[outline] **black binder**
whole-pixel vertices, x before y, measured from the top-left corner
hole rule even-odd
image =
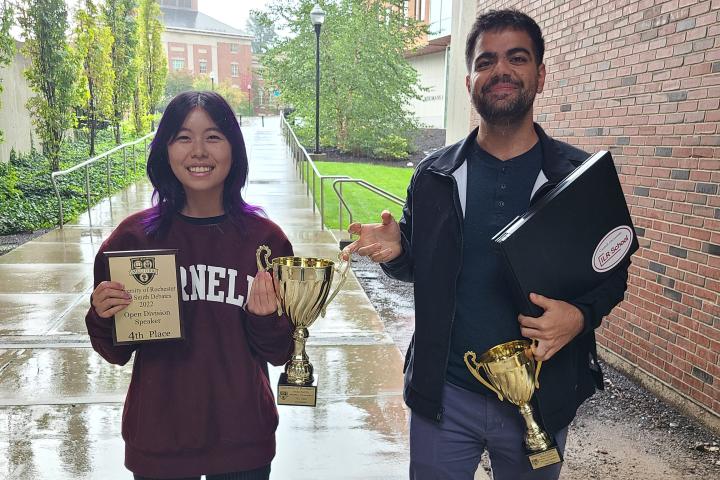
[[[518,309],[522,314],[537,317],[544,311],[529,300],[529,293],[534,292],[553,299],[572,301],[600,285],[621,263],[638,249],[638,241],[611,154],[601,150],[586,160],[563,180],[532,204],[527,212],[513,220],[492,238],[504,258],[509,281]]]

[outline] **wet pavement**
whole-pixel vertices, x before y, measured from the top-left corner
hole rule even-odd
[[[123,466],[124,445],[120,435],[121,413],[132,366],[111,366],[92,350],[83,323],[92,286],[92,261],[102,241],[125,216],[150,206],[151,185],[141,182],[101,203],[69,226],[46,233],[0,257],[0,478],[34,479],[128,479],[133,477]],[[307,479],[390,480],[407,478],[407,412],[402,400],[402,356],[355,277],[351,274],[341,293],[328,309],[326,316],[311,327],[307,350],[319,376],[318,401],[316,408],[281,406],[277,453],[271,479]],[[319,218],[298,180],[280,133],[278,118],[265,120],[265,127],[245,121],[243,128],[251,162],[246,199],[263,207],[288,235],[298,255],[335,258],[339,249],[331,233],[319,230]],[[271,368],[271,383],[275,385],[282,368]]]

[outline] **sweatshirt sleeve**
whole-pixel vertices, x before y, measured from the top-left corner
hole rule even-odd
[[[275,313],[265,316],[258,316],[246,311],[245,310],[247,338],[251,349],[257,357],[276,366],[286,363],[290,358],[292,352],[293,342],[292,335],[294,330],[290,321],[286,314],[279,316]],[[273,253],[272,257],[293,256],[293,247],[281,231],[279,235],[268,242]]]
[[[92,298],[85,318],[87,330],[94,350],[110,363],[120,365],[126,364],[132,356],[132,352],[136,349],[136,345],[113,345],[113,338],[112,333],[114,326],[114,317],[106,318],[98,316],[92,304]],[[94,267],[94,275],[93,290],[103,281],[108,280],[107,267],[107,261],[103,253],[115,248],[108,248],[110,238],[101,247],[95,258]]]

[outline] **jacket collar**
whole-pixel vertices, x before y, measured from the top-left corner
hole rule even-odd
[[[542,171],[550,182],[558,182],[574,169],[575,165],[566,151],[558,142],[547,135],[540,125],[533,123],[540,142],[543,155]],[[464,163],[471,148],[476,139],[479,127],[476,127],[465,139],[449,147],[436,158],[428,168],[428,170],[445,176],[450,175]]]

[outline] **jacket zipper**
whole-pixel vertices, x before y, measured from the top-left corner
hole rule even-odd
[[[449,336],[446,351],[446,358],[444,364],[444,368],[443,381],[445,381],[445,377],[449,360],[450,350],[452,339],[452,328],[454,323],[454,319],[456,304],[456,298],[457,284],[462,265],[463,255],[462,244],[463,246],[463,230],[462,226],[463,222],[462,210],[459,204],[459,195],[457,182],[454,176],[435,171],[434,173],[443,177],[449,178],[453,185],[453,203],[456,215],[458,236],[460,241],[459,258],[453,291],[452,308],[450,323]],[[444,411],[442,405],[436,415],[436,421],[440,421]]]

